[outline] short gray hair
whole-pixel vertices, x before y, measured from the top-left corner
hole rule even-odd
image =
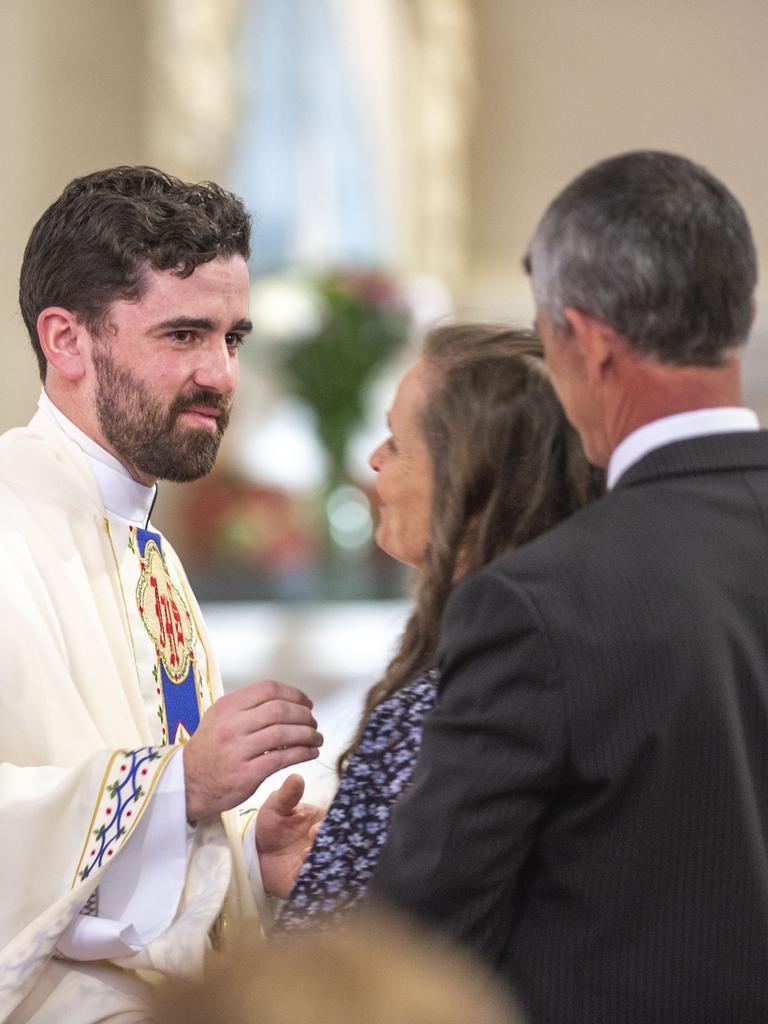
[[[747,340],[752,317],[752,300],[757,277],[757,258],[751,233],[743,208],[726,187],[702,167],[682,157],[664,152],[635,151],[602,161],[580,175],[554,199],[539,222],[523,263],[532,278],[536,304],[559,332],[569,333],[564,311],[569,306],[599,318],[620,334],[635,351],[664,362],[680,365],[721,366],[726,350]]]

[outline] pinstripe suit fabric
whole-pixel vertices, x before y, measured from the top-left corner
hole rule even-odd
[[[444,617],[439,698],[426,726],[412,786],[395,808],[391,827],[371,888],[376,895],[413,911],[477,949],[515,988],[533,1024],[764,1024],[768,1019],[768,433],[715,435],[666,445],[631,467],[611,494],[519,551],[501,558],[457,586]]]

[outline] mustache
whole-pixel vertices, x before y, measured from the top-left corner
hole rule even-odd
[[[196,407],[203,406],[216,409],[220,412],[219,424],[222,430],[228,425],[232,407],[232,402],[231,398],[214,391],[203,389],[199,389],[192,394],[179,396],[173,401],[169,410],[169,420],[174,421],[179,414]]]

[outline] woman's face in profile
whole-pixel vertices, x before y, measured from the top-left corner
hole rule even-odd
[[[390,435],[370,456],[369,463],[377,474],[376,488],[380,501],[380,516],[375,538],[380,548],[395,559],[417,568],[422,564],[428,544],[432,496],[432,465],[422,430],[421,415],[434,380],[434,370],[420,359],[401,379],[388,418]]]

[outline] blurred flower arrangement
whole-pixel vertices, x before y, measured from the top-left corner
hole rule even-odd
[[[365,425],[371,386],[397,354],[426,310],[428,319],[445,313],[445,293],[428,281],[420,289],[380,271],[335,271],[313,274],[286,273],[254,280],[250,306],[254,338],[241,353],[260,377],[277,386],[292,403],[279,433],[263,444],[264,430],[255,442],[262,455],[246,464],[241,448],[240,462],[218,468],[210,477],[188,487],[187,564],[196,569],[195,586],[205,596],[306,598],[390,596],[401,593],[401,568],[373,545],[376,492],[347,467],[350,442]],[[311,450],[297,451],[296,440],[307,429],[302,418],[298,427],[294,399],[308,410],[320,448],[315,454],[313,483],[301,488],[285,482],[303,473],[295,465],[275,474],[275,461],[300,464]]]
[[[330,493],[347,479],[346,461],[349,439],[364,421],[366,388],[383,365],[392,358],[408,337],[412,320],[406,296],[394,278],[380,271],[334,271],[311,276],[293,275],[258,279],[252,288],[251,311],[256,339],[267,345],[287,391],[303,401],[314,415],[318,436],[328,456],[327,488]]]

